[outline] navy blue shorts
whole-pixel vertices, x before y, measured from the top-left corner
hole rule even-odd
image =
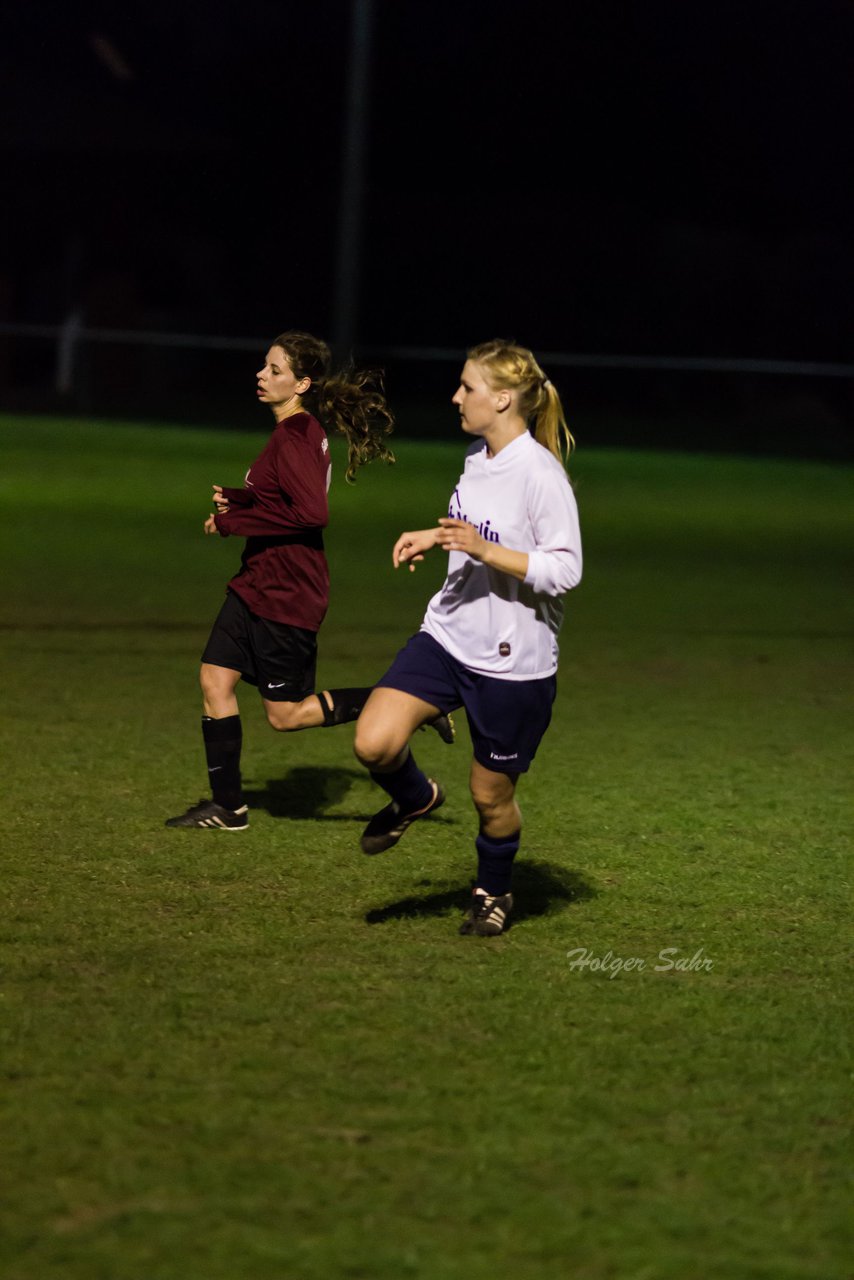
[[[269,701],[299,701],[313,693],[316,678],[317,634],[306,629],[260,618],[251,611],[236,593],[229,591],[217,617],[202,657],[202,662],[239,671],[244,681],[257,686],[262,696]]]
[[[526,681],[509,681],[473,672],[461,664],[427,633],[420,632],[411,637],[377,685],[402,691],[431,704],[447,714],[462,706],[466,711],[475,759],[490,771],[516,774],[527,771],[550,722],[556,687],[556,676]]]

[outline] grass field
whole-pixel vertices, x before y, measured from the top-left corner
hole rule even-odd
[[[196,660],[242,544],[201,536],[210,483],[238,483],[263,436],[8,417],[0,422],[4,537],[2,885],[0,1273],[5,1280],[331,1280],[348,1277],[432,1280],[842,1280],[849,1276],[850,979],[848,973],[852,750],[852,471],[834,465],[580,449],[574,470],[586,549],[586,581],[569,599],[556,716],[520,798],[527,825],[517,870],[517,924],[494,941],[456,935],[473,868],[465,724],[453,748],[419,734],[415,753],[447,786],[448,804],[383,858],[363,858],[357,836],[383,797],[351,757],[352,727],[284,736],[269,730],[251,689],[242,698],[252,828],[243,834],[166,831],[162,822],[204,793]],[[343,485],[340,451],[328,541],[334,598],[320,641],[323,684],[371,683],[415,627],[443,570],[438,554],[415,574],[393,574],[389,551],[396,534],[441,515],[459,468],[463,445],[399,442],[397,467],[367,470],[353,489]]]

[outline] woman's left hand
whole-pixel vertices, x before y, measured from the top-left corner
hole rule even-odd
[[[208,535],[218,534],[219,532],[216,526],[214,513],[210,513],[204,525],[204,532]]]
[[[482,560],[490,544],[481,536],[473,525],[462,520],[445,517],[439,520],[440,529],[437,535],[436,544],[447,551],[461,551],[478,561]]]

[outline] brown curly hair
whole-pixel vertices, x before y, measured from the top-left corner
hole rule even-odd
[[[281,347],[288,358],[292,371],[298,379],[311,378],[311,386],[300,401],[329,430],[345,436],[348,446],[347,481],[353,481],[358,467],[376,459],[392,464],[395,459],[385,440],[394,428],[394,417],[386,400],[382,371],[371,369],[358,370],[349,364],[336,373],[330,373],[331,355],[329,346],[322,340],[310,334],[298,331],[287,331],[274,339],[272,345]]]

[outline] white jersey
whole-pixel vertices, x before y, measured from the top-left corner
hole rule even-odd
[[[518,681],[544,678],[557,671],[558,635],[563,617],[562,595],[581,580],[582,558],[578,513],[572,489],[561,463],[527,432],[488,458],[485,441],[479,441],[467,453],[464,470],[450,502],[448,516],[474,524],[483,538],[529,555],[528,569],[524,582],[457,551],[449,552],[448,576],[441,590],[431,599],[421,627],[466,668],[492,677]]]

